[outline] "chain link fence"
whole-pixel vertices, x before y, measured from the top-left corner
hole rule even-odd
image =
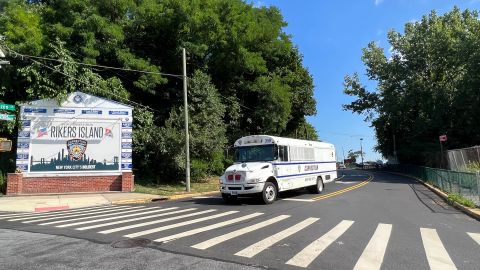
[[[387,170],[407,174],[420,179],[448,193],[455,193],[459,194],[463,197],[471,200],[478,206],[480,206],[480,173],[464,172],[455,171],[410,165],[398,164],[400,165],[389,165]]]
[[[469,172],[475,172],[480,171],[480,146],[476,146],[472,147],[460,149],[450,150],[447,151],[447,157],[449,169],[454,171]]]

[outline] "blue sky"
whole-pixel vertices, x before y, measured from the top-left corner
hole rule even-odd
[[[354,99],[343,94],[343,79],[345,75],[357,72],[362,76],[362,83],[368,86],[373,91],[376,83],[367,81],[364,76],[365,68],[361,60],[361,50],[371,41],[375,41],[387,51],[390,47],[387,40],[387,33],[391,28],[403,33],[405,23],[420,20],[422,16],[428,14],[432,10],[436,10],[439,15],[452,10],[455,5],[463,9],[467,8],[480,10],[480,0],[453,1],[439,0],[339,0],[332,1],[315,0],[264,0],[251,2],[258,6],[275,6],[280,9],[288,26],[284,29],[287,33],[292,35],[293,41],[298,47],[304,58],[304,64],[312,75],[314,79],[315,89],[315,96],[317,103],[317,115],[308,119],[316,129],[321,140],[335,144],[338,157],[342,158],[342,146],[346,155],[349,149],[360,150],[360,138],[363,138],[363,148],[366,155],[365,160],[376,160],[381,159],[381,155],[372,148],[377,144],[373,128],[369,127],[370,123],[363,122],[364,116],[351,113],[342,109],[342,104],[348,103]]]

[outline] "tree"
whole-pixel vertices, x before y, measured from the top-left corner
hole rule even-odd
[[[368,79],[377,81],[377,91],[369,91],[361,83],[357,74],[345,77],[344,92],[358,99],[343,106],[346,110],[365,115],[375,129],[378,142],[376,149],[386,157],[393,156],[393,136],[396,138],[398,157],[400,161],[420,164],[435,165],[435,157],[438,153],[438,135],[449,133],[449,141],[447,147],[452,148],[471,146],[480,143],[480,124],[479,111],[480,93],[478,89],[480,85],[479,69],[480,55],[480,22],[478,18],[478,12],[466,10],[463,12],[456,8],[440,17],[434,10],[420,21],[407,23],[403,34],[393,30],[389,32],[388,39],[391,46],[389,54],[372,41],[363,51],[362,59],[366,66]]]
[[[192,161],[192,180],[199,180],[208,175],[221,173],[223,169],[223,151],[227,141],[225,132],[226,132],[225,126],[222,119],[225,113],[225,105],[222,104],[217,90],[211,82],[209,76],[198,70],[189,81],[189,120],[190,142],[190,154]],[[169,173],[171,177],[175,178],[184,174],[185,170],[184,123],[184,107],[172,110],[164,126],[159,131],[158,141],[154,143],[153,149],[159,149],[157,156],[155,161],[162,160],[161,164],[149,164]]]
[[[353,160],[353,162],[356,162],[356,159],[361,156],[366,154],[364,152],[358,151],[349,150],[347,155],[348,159]]]
[[[182,71],[181,50],[187,48],[187,73],[192,84],[188,94],[190,98],[198,97],[206,100],[193,100],[189,109],[192,120],[192,165],[204,168],[200,174],[218,173],[223,155],[219,147],[232,143],[241,136],[260,133],[303,137],[318,138],[314,129],[304,117],[316,114],[316,106],[313,94],[313,79],[303,64],[301,55],[284,29],[286,23],[277,7],[256,7],[241,0],[107,0],[103,1],[85,0],[0,0],[0,33],[7,37],[5,45],[21,54],[67,60],[62,63],[18,57],[11,53],[11,67],[0,70],[0,97],[6,102],[25,101],[47,97],[61,99],[74,89],[79,89],[127,103],[135,104],[134,147],[135,172],[137,176],[177,179],[182,177],[183,120],[182,116],[183,96],[181,75]],[[192,88],[195,85],[203,85],[205,93]],[[209,134],[200,129],[204,126],[216,132]],[[108,69],[101,66],[112,66],[120,69]],[[11,128],[5,133],[10,135],[15,131]]]

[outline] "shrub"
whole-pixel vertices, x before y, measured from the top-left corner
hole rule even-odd
[[[457,193],[452,193],[448,195],[448,201],[451,203],[455,202],[460,204],[471,208],[475,208],[476,207],[475,203],[471,200],[464,197]]]
[[[5,194],[6,190],[7,180],[7,175],[2,172],[4,171],[0,171],[0,197],[1,195],[1,194]]]
[[[469,172],[479,172],[480,170],[480,162],[469,162],[469,163],[465,165],[465,170]]]

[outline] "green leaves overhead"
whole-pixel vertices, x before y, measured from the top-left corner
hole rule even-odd
[[[58,59],[66,61],[61,63],[44,60],[31,61],[10,55],[12,66],[0,70],[0,94],[7,101],[25,101],[52,96],[60,100],[71,91],[82,90],[124,102],[128,98],[134,104],[141,104],[149,108],[136,106],[134,158],[138,175],[162,176],[168,175],[176,179],[181,168],[183,129],[181,109],[183,105],[181,73],[182,69],[181,48],[186,48],[188,56],[187,63],[192,134],[191,147],[195,162],[203,172],[195,175],[217,172],[225,147],[241,136],[259,133],[268,133],[274,135],[294,135],[300,129],[315,133],[314,129],[306,122],[305,117],[316,113],[312,78],[302,63],[302,57],[283,28],[287,24],[276,7],[257,7],[240,0],[70,0],[0,1],[0,34],[7,37],[6,45],[20,53]],[[105,69],[100,66],[109,66],[146,72]],[[98,66],[83,66],[71,62],[81,62]],[[165,166],[155,165],[161,159]]]
[[[434,11],[417,22],[406,23],[404,33],[400,33],[392,30],[387,36],[391,46],[388,52],[371,42],[363,51],[362,59],[365,64],[368,78],[377,82],[377,89],[373,92],[367,90],[360,82],[358,75],[345,76],[344,93],[358,98],[351,103],[344,105],[345,110],[365,114],[375,128],[378,141],[377,149],[385,156],[393,156],[393,137],[396,137],[398,156],[401,161],[432,165],[436,165],[434,156],[438,153],[438,135],[449,134],[448,148],[466,147],[480,144],[480,91],[480,22],[476,11],[462,11],[455,7],[452,11],[440,16]]]

